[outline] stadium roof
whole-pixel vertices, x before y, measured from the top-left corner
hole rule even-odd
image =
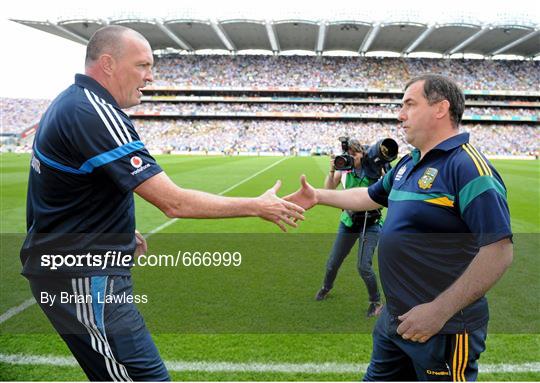
[[[314,53],[337,51],[347,51],[362,54],[378,51],[395,52],[404,55],[419,52],[437,53],[446,56],[458,53],[468,54],[472,53],[488,57],[502,54],[521,56],[531,58],[540,55],[540,27],[536,25],[489,25],[458,23],[432,24],[409,22],[374,23],[351,20],[336,21],[284,20],[267,21],[243,19],[211,20],[189,19],[155,19],[126,18],[105,20],[95,19],[71,19],[51,21],[12,20],[16,22],[86,45],[91,35],[99,28],[108,24],[119,24],[135,29],[146,37],[154,50],[172,49],[190,52],[211,49],[227,50],[233,52],[248,50],[264,50],[276,53],[295,50],[310,51]]]

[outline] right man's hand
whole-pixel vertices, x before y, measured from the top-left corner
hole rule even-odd
[[[301,185],[300,189],[294,193],[283,197],[284,200],[291,202],[307,210],[309,209],[318,203],[316,191],[306,180],[306,176],[302,175],[300,179]]]

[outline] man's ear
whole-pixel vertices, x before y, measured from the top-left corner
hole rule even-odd
[[[100,67],[104,73],[110,76],[114,71],[116,63],[114,59],[111,55],[107,54],[102,54],[99,58],[99,63]]]
[[[448,100],[444,100],[437,103],[436,115],[435,113],[435,115],[437,119],[441,119],[450,113],[449,112],[450,104]]]

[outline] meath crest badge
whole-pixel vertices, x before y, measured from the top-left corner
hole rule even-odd
[[[434,168],[427,168],[422,176],[418,181],[418,184],[421,189],[427,189],[431,188],[436,177],[438,173],[438,170]]]

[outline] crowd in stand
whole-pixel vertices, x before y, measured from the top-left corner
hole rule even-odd
[[[2,133],[20,133],[29,126],[38,122],[41,115],[45,110],[49,104],[51,100],[35,99],[0,98],[0,109]]]
[[[537,126],[519,125],[470,124],[462,125],[462,129],[471,133],[471,142],[482,152],[488,155],[539,155],[540,131]]]
[[[517,116],[522,117],[535,117],[540,119],[540,109],[536,108],[511,108],[489,107],[467,107],[465,110],[465,114],[486,115],[496,115],[502,117],[513,117]]]
[[[129,113],[142,113],[146,114],[161,113],[177,113],[181,114],[204,113],[225,113],[248,112],[252,113],[265,112],[314,113],[345,113],[388,114],[397,115],[400,105],[396,104],[354,104],[332,103],[225,103],[221,102],[209,103],[176,103],[154,102],[145,102],[129,110]],[[526,117],[540,117],[540,108],[511,108],[489,107],[467,107],[465,111],[465,115],[495,115],[503,117],[511,117],[515,116]]]
[[[130,113],[138,112],[149,113],[183,113],[206,112],[211,113],[234,112],[283,112],[306,113],[368,113],[372,114],[389,113],[396,113],[400,106],[393,104],[380,105],[376,104],[352,104],[330,103],[219,103],[161,103],[153,102],[151,103],[143,103],[129,110]]]
[[[178,55],[156,58],[154,86],[252,87],[316,87],[402,89],[407,80],[421,73],[432,72],[450,75],[465,89],[486,90],[540,91],[540,61],[449,60],[429,59],[304,56],[223,56]],[[270,152],[286,154],[305,153],[325,153],[339,151],[338,137],[344,135],[355,136],[367,144],[384,137],[392,137],[399,141],[403,154],[408,150],[395,121],[382,122],[311,121],[255,119],[239,119],[217,120],[134,118],[143,140],[149,148],[161,150],[225,152]],[[174,113],[189,114],[197,112],[217,113],[238,112],[337,113],[397,114],[400,106],[394,103],[319,103],[193,102],[146,102],[127,111],[131,114]],[[501,154],[508,155],[537,153],[540,131],[537,126],[489,124],[464,124],[462,129],[474,132],[472,142],[487,154]],[[2,133],[20,133],[38,121],[50,101],[0,98]],[[465,115],[497,115],[503,117],[539,117],[540,108],[511,108],[484,106],[470,106],[465,109]]]
[[[226,56],[222,55],[208,56],[191,55],[162,57],[156,60],[154,85],[167,86],[180,86],[187,85],[211,87],[216,86],[259,87],[279,86],[284,87],[333,87],[356,88],[402,89],[407,80],[417,75],[429,72],[449,75],[465,89],[478,90],[519,90],[536,91],[540,90],[540,61],[519,61],[456,59],[448,60],[417,58],[332,57],[320,56]]]
[[[149,148],[163,150],[237,152],[277,152],[285,154],[293,154],[297,152],[327,152],[339,146],[338,136],[349,136],[362,137],[367,143],[371,140],[380,137],[392,137],[399,139],[395,125],[376,123],[359,124],[347,122],[296,121],[260,120],[184,120],[170,119],[161,121],[149,120],[136,120],[136,126],[142,139]]]
[[[398,123],[368,122],[340,122],[265,120],[196,120],[168,119],[162,120],[136,119],[135,123],[142,140],[149,149],[167,151],[202,151],[227,153],[244,152],[272,152],[286,155],[301,153],[337,153],[340,149],[339,136],[355,137],[368,145],[382,138],[391,137],[398,141],[401,154],[407,153],[410,149],[403,139],[402,132],[398,127]],[[472,132],[471,142],[487,155],[527,155],[539,152],[540,131],[537,127],[524,125],[508,125],[462,124],[462,130]]]

